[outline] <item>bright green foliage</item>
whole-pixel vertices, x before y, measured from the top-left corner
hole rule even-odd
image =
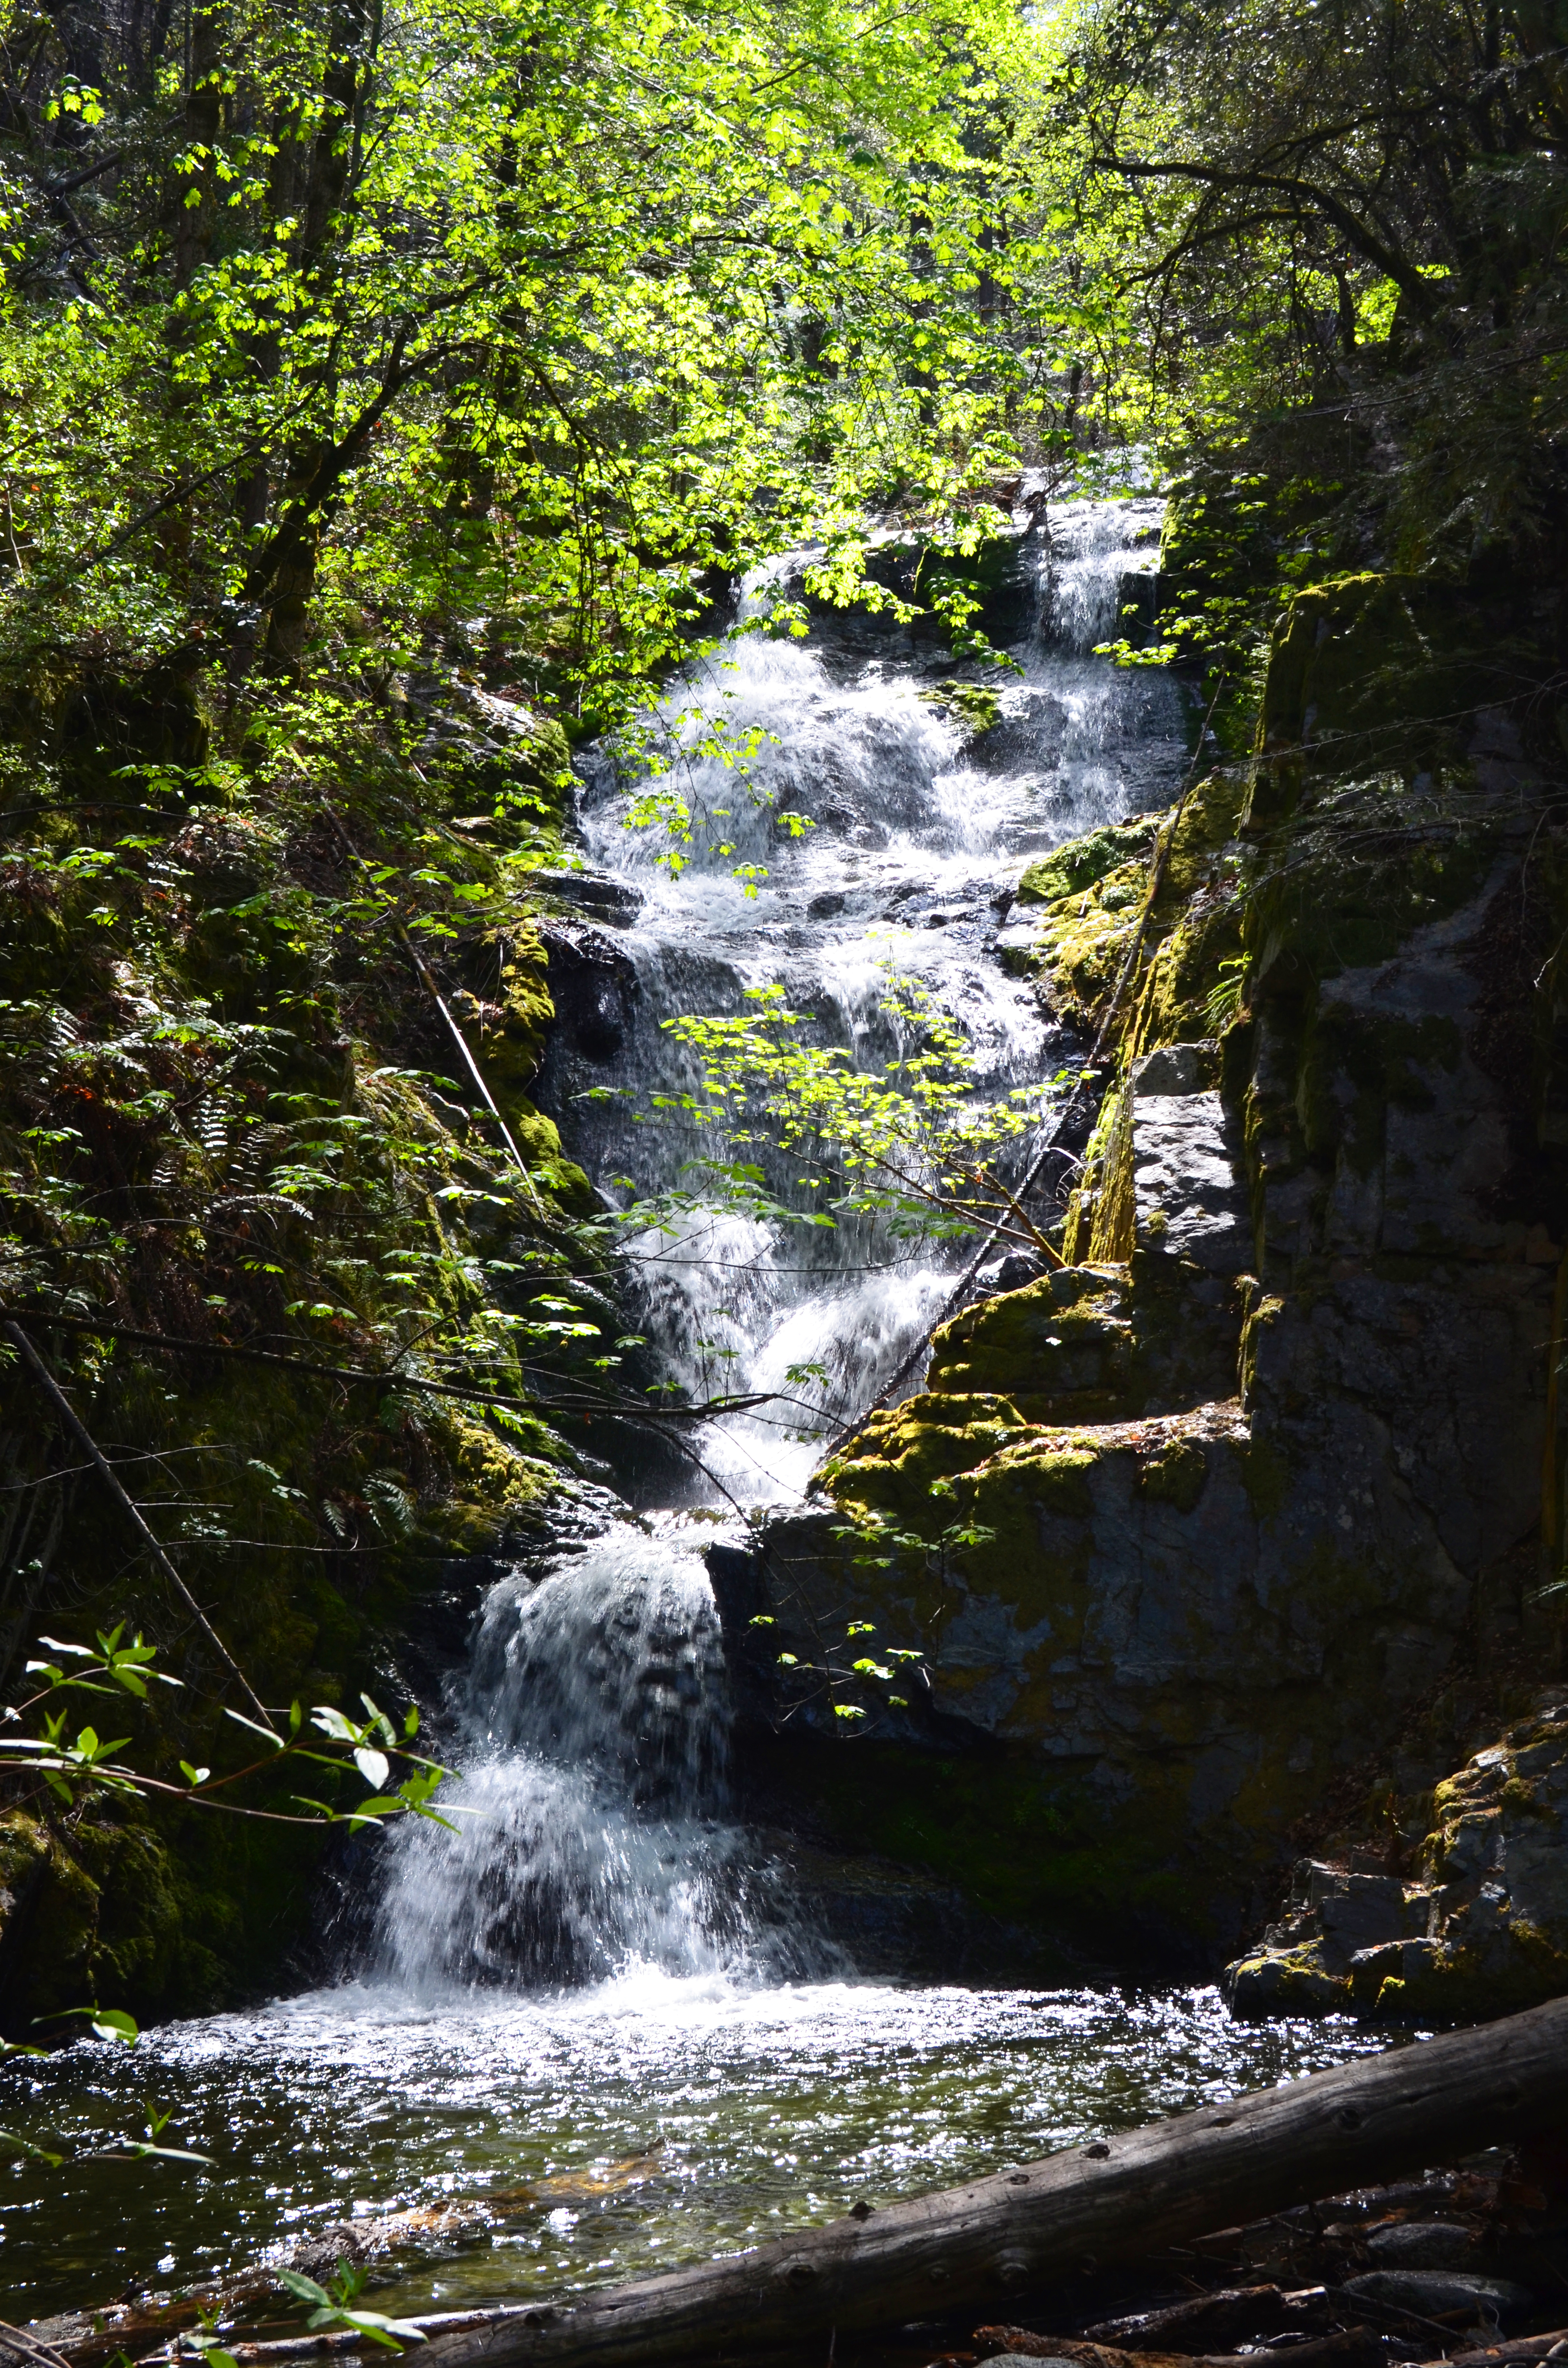
[[[418,6],[195,0],[185,62],[157,39],[85,92],[40,20],[45,122],[23,108],[3,188],[10,290],[0,336],[0,475],[7,529],[0,562],[0,655],[23,671],[66,652],[130,668],[173,662],[233,685],[257,666],[291,674],[324,656],[386,668],[426,658],[431,632],[470,634],[487,662],[519,665],[584,718],[617,712],[629,686],[680,651],[723,575],[813,529],[825,538],[824,581],[858,580],[866,496],[945,514],[971,504],[996,460],[1011,359],[977,300],[988,253],[992,169],[969,137],[994,98],[994,66],[1018,38],[998,0],[891,13],[836,0],[696,8],[616,0],[564,10],[530,0],[440,0]],[[74,165],[81,237],[62,240],[51,186]]]
[[[881,1214],[894,1230],[940,1236],[994,1227],[999,1238],[1054,1253],[1018,1198],[1001,1157],[1046,1116],[1060,1079],[1013,1090],[996,1100],[980,1099],[969,1040],[918,981],[892,975],[881,1008],[894,1022],[907,1048],[881,1070],[859,1067],[848,1048],[812,1042],[778,985],[745,990],[752,1009],[732,1017],[682,1017],[664,1023],[674,1037],[697,1053],[702,1066],[701,1096],[655,1097],[655,1105],[722,1126],[732,1145],[774,1144],[798,1168],[798,1181],[812,1196],[827,1195],[813,1222],[831,1222],[828,1210]],[[745,1164],[710,1163],[709,1172],[755,1194],[762,1172]]]
[[[279,2272],[279,2282],[297,2301],[312,2305],[306,2325],[312,2328],[345,2328],[394,2352],[403,2348],[397,2339],[422,2343],[427,2339],[417,2324],[358,2307],[358,2297],[370,2280],[369,2271],[342,2260],[328,2290],[302,2273],[286,2269]]]
[[[721,626],[737,576],[812,529],[826,596],[865,579],[868,506],[894,512],[927,552],[921,598],[974,645],[964,570],[994,516],[1022,385],[995,230],[1001,158],[984,129],[1029,43],[1001,0],[888,14],[845,0],[680,7],[491,0],[196,0],[179,11],[40,13],[19,0],[0,24],[0,1297],[28,1329],[260,1696],[346,1718],[422,1592],[530,1527],[571,1462],[570,1421],[645,1400],[653,1374],[615,1306],[617,1239],[528,1091],[551,1018],[537,874],[569,862],[570,736],[611,724],[636,741],[653,692]],[[181,1607],[1,1345],[0,1679],[65,1599],[81,1623],[144,1634],[187,1684],[150,1687],[132,1751],[105,1718],[40,1743],[31,1807],[0,1822],[0,1872],[41,1904],[17,1944],[17,1982],[51,2006],[95,1995],[188,2011],[268,1975],[307,1909],[310,1834],[199,1811],[243,1764]],[[391,1759],[385,1737],[323,1736],[306,1721],[287,1766],[310,1747]],[[131,1767],[172,1772],[155,1841]],[[472,1087],[473,1056],[526,1173]]]
[[[90,1725],[80,1728],[74,1743],[65,1733],[66,1711],[52,1713],[40,1707],[62,1691],[113,1692],[116,1684],[143,1701],[148,1679],[177,1688],[183,1681],[154,1665],[157,1652],[139,1636],[126,1647],[118,1630],[98,1636],[97,1648],[45,1638],[40,1641],[77,1666],[32,1660],[26,1674],[43,1680],[28,1697],[8,1708],[0,1744],[6,1770],[16,1779],[37,1777],[70,1808],[104,1793],[130,1799],[162,1796],[209,1804],[229,1789],[302,1762],[328,1768],[337,1776],[352,1764],[372,1793],[341,1812],[335,1804],[291,1793],[288,1808],[226,1800],[222,1804],[232,1813],[292,1823],[343,1819],[352,1830],[381,1824],[388,1815],[408,1814],[448,1824],[428,1804],[448,1770],[411,1748],[420,1724],[418,1710],[410,1704],[400,1731],[367,1694],[361,1697],[367,1716],[358,1722],[329,1704],[312,1710],[309,1728],[341,1749],[324,1753],[308,1731],[301,1703],[293,1702],[283,1728],[263,1725],[230,1707],[225,1715],[263,1738],[267,1753],[217,1777],[210,1769],[181,1761],[182,1786],[119,1758],[131,1738],[101,1739]],[[406,1764],[410,1771],[392,1792],[387,1792],[393,1757]],[[17,1805],[29,1806],[30,1792],[25,1783],[14,1793]],[[25,1721],[36,1711],[43,1732],[25,1732]],[[109,2019],[104,2030],[119,2030],[125,2017]]]

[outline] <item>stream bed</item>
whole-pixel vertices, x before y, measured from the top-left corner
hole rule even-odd
[[[1319,2068],[1388,2044],[1346,2021],[1235,2025],[1213,1990],[1009,1989],[871,1982],[801,1907],[732,1806],[729,1715],[701,1521],[799,1498],[826,1429],[865,1405],[918,1341],[971,1246],[895,1238],[873,1222],[785,1228],[700,1200],[676,1224],[631,1243],[637,1321],[662,1369],[693,1392],[791,1389],[793,1408],[710,1426],[689,1474],[639,1500],[645,1515],[498,1582],[483,1607],[441,1748],[462,1774],[446,1797],[470,1811],[458,1839],[426,1826],[388,1839],[370,1936],[339,1987],[147,2033],[133,2051],[87,2042],[10,2071],[8,2125],[40,2148],[100,2147],[53,2170],[25,2155],[0,2168],[0,2316],[17,2320],[149,2291],[171,2294],[276,2258],[350,2220],[400,2312],[583,2285],[697,2259],[1088,2138]],[[607,759],[584,768],[583,845],[605,894],[564,941],[586,985],[552,1047],[540,1095],[592,1174],[625,1194],[670,1182],[703,1143],[638,1121],[637,1097],[681,1082],[665,1020],[741,1008],[746,990],[778,981],[829,1040],[886,1058],[888,966],[916,980],[968,1032],[981,1093],[1036,1085],[1073,1053],[1007,962],[1006,907],[1025,863],[1073,836],[1169,803],[1186,766],[1193,720],[1175,682],[1098,657],[1131,575],[1154,564],[1160,506],[1146,497],[1023,513],[1004,607],[1017,672],[998,681],[995,721],[977,734],[943,679],[951,660],[873,620],[825,620],[806,643],[744,635],[669,701],[664,722],[695,822],[689,866],[672,878],[654,836],[627,826],[632,784]],[[115,2138],[139,2138],[151,2106],[170,2116],[161,2137],[211,2162],[112,2159]],[[754,751],[753,784],[701,748],[694,704]],[[754,896],[732,874],[742,860],[767,871]]]

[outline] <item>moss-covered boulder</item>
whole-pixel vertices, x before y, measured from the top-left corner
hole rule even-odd
[[[1126,824],[1108,825],[1065,844],[1026,867],[1016,893],[1016,902],[1024,906],[1058,905],[1067,898],[1082,895],[1114,873],[1147,856],[1157,828],[1157,817],[1142,815]]]
[[[1360,1758],[1369,1726],[1429,1688],[1450,1656],[1467,1612],[1468,1589],[1384,1465],[1376,1423],[1329,1410],[1318,1433],[1265,1445],[1234,1401],[1174,1416],[1063,1428],[1027,1423],[1011,1399],[936,1390],[874,1421],[825,1468],[824,1506],[772,1523],[741,1585],[732,1550],[720,1584],[735,1654],[745,1658],[753,1713],[792,1731],[852,1732],[858,1768],[894,1752],[934,1837],[928,1864],[961,1882],[965,1841],[941,1810],[953,1753],[972,1758],[978,1782],[991,1753],[1040,1805],[1030,1856],[1016,1879],[1057,1933],[1131,1951],[1154,1944],[1199,1963],[1227,1931],[1244,1930],[1287,1831],[1335,1774]],[[853,1671],[862,1655],[906,1682]]]
[[[973,1393],[992,1392],[1006,1398],[1029,1423],[1079,1423],[1115,1417],[1126,1410],[1133,1384],[1134,1339],[1126,1269],[1109,1266],[1056,1269],[1023,1289],[1006,1292],[965,1310],[937,1332],[926,1388],[935,1395],[971,1398]]]
[[[1352,2011],[1397,2020],[1477,2019],[1526,2008],[1568,1992],[1568,1697],[1555,1689],[1525,1718],[1434,1788],[1429,1830],[1409,1875],[1367,1866],[1367,1851],[1299,1869],[1291,1912],[1227,1971],[1227,1987],[1237,2012],[1255,2015],[1312,2011]]]

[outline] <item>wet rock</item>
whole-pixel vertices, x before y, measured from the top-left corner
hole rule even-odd
[[[949,677],[916,695],[937,708],[971,737],[980,738],[995,729],[1002,718],[1002,695],[992,687]]]
[[[1233,2012],[1243,2018],[1346,2012],[1352,2003],[1346,1982],[1329,1973],[1312,1952],[1272,1949],[1237,1963],[1227,1970],[1226,1996]]]
[[[1345,2291],[1429,2318],[1467,2311],[1484,2323],[1514,2322],[1532,2310],[1534,2298],[1530,2290],[1511,2281],[1484,2276],[1475,2272],[1381,2269],[1348,2280]]]
[[[548,1065],[584,1062],[597,1066],[613,1058],[626,1040],[639,991],[634,969],[617,942],[597,930],[574,921],[549,920],[540,923],[540,933],[548,950],[551,987],[556,1018],[546,1053]]]
[[[1219,1045],[1211,1039],[1160,1046],[1133,1062],[1131,1073],[1134,1099],[1191,1097],[1206,1092],[1217,1083]]]
[[[1048,907],[1074,895],[1084,896],[1107,876],[1138,857],[1146,857],[1157,825],[1154,817],[1139,817],[1129,823],[1109,825],[1074,839],[1026,868],[1016,894],[1019,904]]]
[[[532,883],[545,897],[581,911],[592,920],[609,927],[628,927],[639,916],[644,901],[639,890],[624,881],[585,870],[542,870],[531,874]]]
[[[1365,2239],[1368,2250],[1377,2269],[1426,2270],[1460,2270],[1465,2268],[1478,2248],[1475,2231],[1462,2223],[1438,2221],[1400,2222],[1367,2230]]]
[[[1153,1087],[1136,1072],[1133,1080],[1132,1164],[1135,1238],[1140,1247],[1165,1258],[1187,1259],[1208,1276],[1233,1277],[1249,1270],[1255,1261],[1250,1198],[1244,1169],[1239,1125],[1224,1110],[1218,1093],[1187,1087]],[[1169,1047],[1172,1053],[1197,1054],[1199,1046]]]
[[[999,928],[993,941],[993,949],[1003,968],[1017,975],[1028,975],[1034,970],[1039,934],[1037,924],[1028,920],[1010,919],[1005,926]]]
[[[1042,1260],[1030,1253],[1015,1250],[982,1267],[974,1277],[977,1295],[987,1296],[1018,1290],[1038,1280],[1044,1269]]]

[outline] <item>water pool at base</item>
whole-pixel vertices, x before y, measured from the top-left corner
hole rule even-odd
[[[1154,1994],[893,1987],[845,1982],[755,1986],[723,1975],[633,1972],[593,1988],[546,1996],[454,1993],[420,1999],[358,1984],[147,2033],[133,2051],[89,2043],[11,2071],[9,2126],[39,2145],[102,2146],[142,2135],[147,2097],[173,2112],[163,2138],[212,2156],[212,2166],[78,2158],[57,2172],[25,2158],[0,2171],[0,2316],[21,2320],[148,2288],[168,2294],[266,2260],[336,2221],[487,2201],[492,2225],[460,2244],[437,2231],[413,2232],[376,2274],[404,2311],[577,2287],[672,2267],[840,2215],[853,2202],[906,2196],[1379,2050],[1388,2042],[1345,2021],[1236,2025],[1212,1989]]]

